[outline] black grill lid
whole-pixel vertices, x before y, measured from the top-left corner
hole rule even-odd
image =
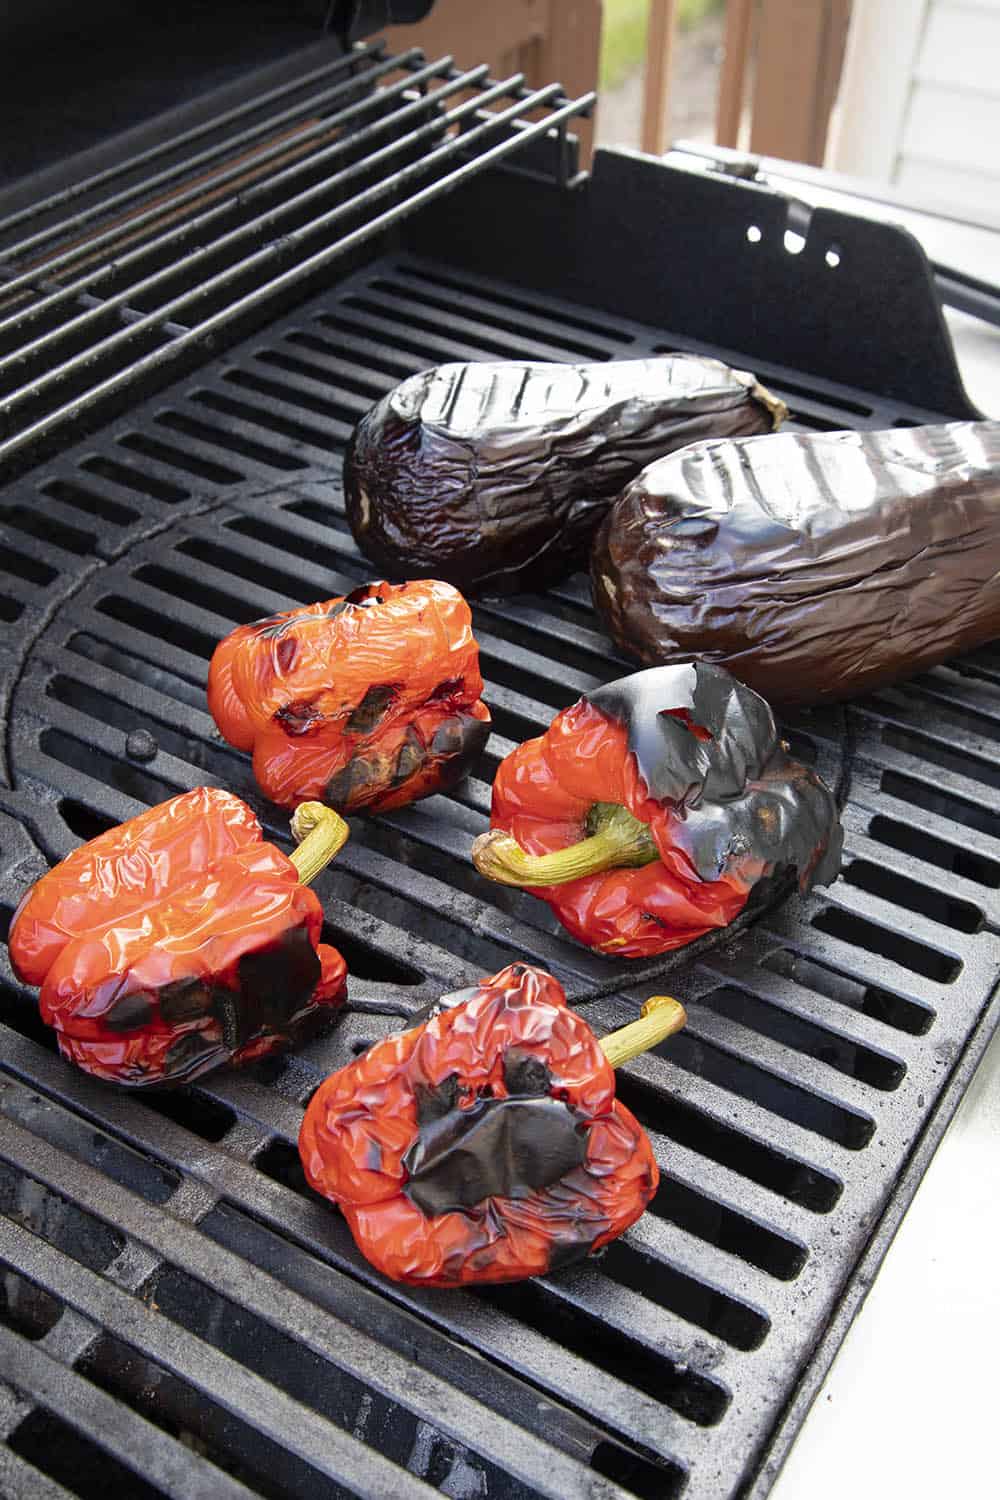
[[[989,1008],[999,960],[1000,820],[989,793],[999,778],[1000,660],[989,649],[849,709],[854,761],[844,876],[838,886],[763,917],[732,942],[675,959],[665,983],[689,1004],[690,1031],[621,1071],[619,1093],[649,1129],[666,1178],[651,1212],[598,1262],[525,1286],[433,1295],[383,1283],[359,1256],[341,1219],[305,1189],[293,1145],[304,1105],[320,1078],[438,994],[499,968],[515,953],[550,966],[576,995],[612,989],[584,1011],[599,1028],[627,1021],[644,995],[634,971],[571,945],[538,901],[476,879],[467,852],[485,821],[495,760],[580,692],[621,675],[578,578],[547,595],[476,608],[495,734],[478,775],[451,794],[355,827],[353,841],[319,884],[331,935],[351,963],[351,1012],[337,1030],[288,1061],[159,1100],[123,1097],[65,1068],[6,967],[0,1061],[0,1259],[5,1264],[0,1361],[14,1389],[0,1404],[0,1488],[11,1495],[96,1494],[116,1474],[130,1494],[444,1494],[469,1496],[730,1495],[752,1482],[789,1400],[818,1377],[810,1354],[839,1307],[857,1295],[859,1258],[913,1186],[899,1174],[936,1134],[995,1015]],[[404,253],[381,261],[2,493],[6,736],[0,824],[0,897],[7,920],[27,881],[76,843],[161,798],[203,781],[228,785],[253,802],[276,837],[287,825],[256,796],[246,761],[217,738],[202,687],[213,642],[236,622],[352,587],[369,574],[343,522],[340,450],[356,416],[404,374],[445,358],[608,358],[672,345],[670,334]],[[757,362],[758,375],[791,399],[797,421],[823,426],[915,420],[916,411]],[[826,710],[787,726],[794,750],[835,780],[843,769],[844,719]]]

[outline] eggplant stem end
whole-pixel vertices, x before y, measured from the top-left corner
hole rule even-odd
[[[780,398],[776,396],[760,383],[756,381],[751,391],[751,396],[766,408],[771,415],[772,423],[772,430],[777,430],[787,417],[789,413],[787,404]]]

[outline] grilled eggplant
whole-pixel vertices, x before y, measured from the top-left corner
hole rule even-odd
[[[594,598],[616,642],[649,664],[701,659],[720,664],[776,705],[812,704],[850,697],[930,667],[1000,635],[1000,421],[982,421],[869,433],[783,434],[746,440],[700,443],[648,467],[619,497],[595,540],[591,565]]]
[[[501,594],[544,586],[584,562],[591,537],[615,494],[651,460],[699,439],[764,432],[778,425],[787,410],[749,375],[702,356],[679,355],[579,366],[506,362],[444,365],[406,379],[371,409],[356,426],[344,464],[348,522],[362,551],[390,576],[443,578],[467,592]]]

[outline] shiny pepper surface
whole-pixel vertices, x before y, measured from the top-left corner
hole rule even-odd
[[[208,679],[208,707],[228,742],[252,754],[255,778],[269,799],[286,807],[313,796],[342,811],[392,809],[449,787],[466,773],[488,739],[490,715],[480,698],[483,686],[469,607],[461,594],[447,583],[425,580],[396,585],[382,582],[365,585],[345,597],[321,602],[237,628],[220,643],[213,656]]]
[[[316,894],[301,883],[295,863],[263,837],[257,818],[241,800],[225,791],[202,787],[165,802],[76,849],[30,889],[14,915],[9,948],[16,973],[27,983],[39,987],[42,1020],[55,1028],[63,1057],[102,1079],[130,1086],[185,1083],[224,1063],[243,1064],[268,1055],[308,1035],[343,1002],[346,978],[345,962],[335,949],[319,942],[323,913]]]
[[[648,669],[594,691],[558,715],[544,735],[523,743],[501,763],[493,785],[491,831],[476,841],[472,855],[482,874],[541,896],[574,938],[599,952],[626,958],[656,955],[680,947],[708,931],[727,926],[744,907],[752,890],[786,869],[798,872],[800,889],[831,882],[838,872],[842,838],[834,797],[817,775],[788,756],[767,703],[722,669],[702,663]]]
[[[306,1112],[299,1143],[305,1173],[312,1187],[340,1205],[361,1252],[383,1273],[397,1281],[442,1287],[526,1279],[582,1258],[614,1239],[641,1215],[658,1186],[658,1170],[647,1135],[628,1110],[616,1100],[614,1072],[587,1021],[568,1008],[560,983],[542,970],[515,964],[475,987],[466,998],[413,1029],[387,1038],[321,1084]]]

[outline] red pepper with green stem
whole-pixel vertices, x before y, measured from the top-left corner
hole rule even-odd
[[[394,1280],[435,1287],[520,1280],[593,1255],[639,1218],[658,1187],[658,1167],[645,1131],[615,1096],[614,1068],[679,1029],[685,1018],[682,1006],[666,996],[647,1002],[642,1019],[599,1041],[585,1020],[569,1008],[560,983],[542,970],[517,963],[475,986],[424,1023],[382,1041],[320,1085],[306,1112],[298,1146],[310,1186],[339,1205],[360,1249],[375,1267]]]
[[[339,952],[319,941],[323,917],[319,899],[307,885],[344,845],[349,830],[337,813],[314,802],[300,805],[291,823],[300,845],[288,856],[264,839],[258,820],[246,804],[228,792],[205,786],[168,800],[76,849],[29,890],[13,916],[9,949],[16,974],[27,983],[38,987],[41,1018],[55,1029],[63,1057],[99,1078],[133,1087],[186,1083],[227,1062],[240,1067],[304,1039],[337,1012],[344,999],[347,969]]]
[[[802,890],[835,880],[843,841],[834,797],[815,772],[789,758],[766,702],[719,667],[695,663],[648,669],[594,691],[558,715],[546,733],[521,745],[500,764],[493,786],[491,829],[472,846],[476,869],[496,882],[524,888],[545,900],[574,938],[597,951],[626,958],[657,955],[680,947],[708,931],[728,925],[758,890],[784,870],[795,870]]]

